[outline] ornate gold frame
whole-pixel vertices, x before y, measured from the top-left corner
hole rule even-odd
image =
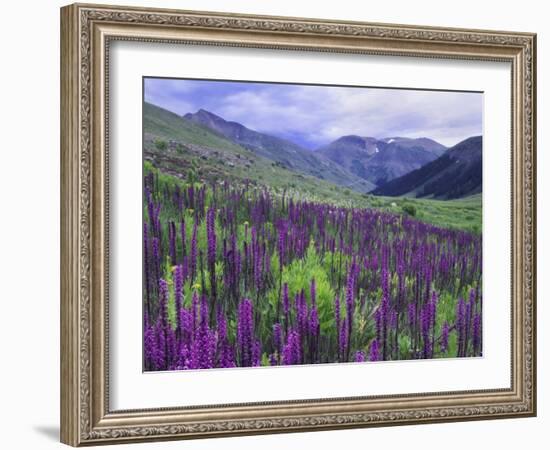
[[[535,332],[536,262],[535,130],[536,38],[534,34],[305,19],[77,4],[61,8],[61,398],[61,441],[74,446],[167,439],[207,437],[465,420],[528,416],[536,415],[536,337]],[[208,44],[213,45],[446,58],[507,61],[512,65],[512,323],[512,384],[509,389],[479,391],[417,394],[366,398],[335,399],[133,411],[110,411],[108,399],[107,267],[108,185],[108,116],[107,103],[109,43],[113,40],[128,40]]]

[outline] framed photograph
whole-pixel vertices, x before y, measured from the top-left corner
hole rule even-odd
[[[536,415],[535,262],[536,35],[529,33],[457,29],[75,4],[61,9],[61,172],[62,180],[61,317],[61,441],[74,446],[99,444],[530,416]]]

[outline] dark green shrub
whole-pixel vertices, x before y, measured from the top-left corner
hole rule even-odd
[[[416,208],[414,205],[408,204],[406,204],[402,206],[403,213],[404,212],[409,215],[414,217],[415,215],[416,217]]]
[[[164,151],[166,150],[168,145],[166,141],[161,139],[156,139],[154,143],[157,150]]]

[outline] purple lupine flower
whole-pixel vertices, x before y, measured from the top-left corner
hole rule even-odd
[[[349,269],[346,288],[346,301],[347,317],[346,324],[348,329],[346,338],[348,342],[351,337],[352,333],[353,323],[354,301],[355,275],[355,263],[353,262]],[[345,357],[349,357],[349,353],[347,353]]]
[[[251,301],[246,298],[239,303],[238,313],[237,334],[237,341],[240,357],[240,362],[242,367],[248,367],[252,365],[253,361],[252,347],[253,345],[253,307]]]
[[[221,309],[218,309],[217,316],[216,320],[217,324],[218,337],[221,339],[225,339],[227,336],[227,323],[224,315]]]
[[[202,355],[201,353],[202,359],[201,368],[213,368],[215,365],[215,356],[216,352],[217,344],[216,334],[206,326],[203,336]]]
[[[345,356],[347,352],[348,344],[348,339],[349,337],[348,332],[347,317],[345,317],[340,328],[339,337],[339,350],[340,358],[341,360],[345,360]]]
[[[473,319],[472,341],[474,356],[478,356],[480,354],[481,340],[481,314],[476,314]]]
[[[282,346],[282,331],[280,323],[275,323],[273,326],[273,346],[276,353],[280,355],[281,354]]]
[[[149,244],[149,236],[147,222],[143,222],[143,243],[144,245],[143,254],[144,283],[145,287],[146,307],[147,305],[146,313],[150,315],[151,313],[151,290],[150,269]]]
[[[202,345],[202,341],[199,336],[195,336],[190,346],[189,355],[187,366],[190,369],[197,369],[201,368],[201,355],[203,350]]]
[[[395,329],[397,325],[397,317],[398,315],[396,310],[392,309],[389,311],[388,318],[389,316],[388,323],[390,327],[390,328]]]
[[[219,366],[222,368],[229,368],[236,367],[233,349],[229,343],[226,342],[222,344],[222,348],[220,356],[220,361]]]
[[[145,327],[144,334],[144,356],[145,368],[148,370],[158,370],[161,368],[157,366],[157,354],[158,352],[156,335],[155,334],[155,330],[153,326]]]
[[[193,316],[191,312],[185,308],[181,307],[179,314],[180,336],[181,342],[186,345],[190,343],[192,339],[192,335],[194,331],[193,322]]]
[[[256,367],[260,366],[261,362],[261,344],[259,340],[256,340],[253,345],[252,350],[252,366]]]
[[[174,370],[174,365],[177,360],[178,349],[176,336],[175,332],[171,326],[168,326],[165,331],[166,347],[166,369],[170,370]]]
[[[376,343],[364,348],[365,358],[369,360],[371,347],[376,344],[378,361],[390,358],[403,333],[411,339],[410,357],[433,357],[435,348],[446,356],[450,330],[457,330],[457,353],[462,356],[480,355],[481,349],[481,297],[480,293],[481,253],[481,238],[466,232],[448,230],[384,212],[323,205],[312,201],[272,197],[266,189],[245,181],[241,187],[206,185],[180,191],[176,184],[166,183],[153,173],[144,176],[147,240],[144,232],[144,301],[150,308],[144,308],[144,362],[146,370],[157,370],[241,366],[241,353],[237,337],[238,307],[242,292],[257,292],[259,300],[267,290],[281,290],[276,315],[253,314],[255,329],[264,331],[279,322],[281,338],[273,329],[272,342],[260,342],[271,363],[281,364],[286,348],[286,361],[305,363],[357,360],[357,345],[364,337],[350,333],[355,311],[366,317],[368,334],[376,324]],[[336,343],[316,331],[320,313],[319,278],[308,277],[306,284],[287,294],[286,309],[282,273],[270,274],[269,263],[278,256],[281,269],[303,259],[312,240],[316,241],[313,249],[327,267],[329,284],[341,298],[335,299]],[[181,250],[172,273],[176,315],[175,326],[167,320],[163,321],[159,280],[168,276],[165,261],[172,262],[181,238]],[[462,293],[467,285],[469,297],[463,306],[463,314],[457,298],[457,314],[453,322],[436,327],[437,291],[443,296],[457,289]],[[189,281],[193,293],[197,281],[208,302],[203,312],[210,308],[209,320],[203,320],[197,295],[188,309],[183,306],[183,286],[180,305],[180,270],[183,285]],[[208,256],[208,229],[215,210],[214,233],[219,245],[223,242],[223,253],[216,248],[221,277],[213,281],[202,278],[214,274]],[[257,363],[259,356],[257,346],[259,337],[252,333],[250,343],[250,365]],[[251,242],[249,232],[243,241],[239,226],[240,220],[250,220],[253,237]],[[175,236],[173,223],[182,230],[183,218],[193,220],[180,236]],[[379,288],[382,292],[372,320],[370,299],[375,297]],[[205,221],[205,243],[197,241]],[[401,327],[401,314],[407,314],[408,328]],[[210,285],[224,295],[215,300]],[[294,347],[288,345],[290,330],[296,334],[289,341],[297,341]],[[341,255],[323,260],[327,251]],[[295,294],[297,298],[295,311],[289,302]],[[287,313],[279,316],[280,302]],[[195,227],[195,251],[191,251]]]
[[[167,367],[167,357],[166,338],[165,331],[161,325],[161,321],[157,321],[154,327],[154,336],[155,342],[154,347],[156,350],[154,354],[154,358],[153,365],[156,370],[165,370]]]
[[[309,331],[310,335],[315,337],[319,336],[319,319],[318,315],[317,308],[316,306],[313,306],[310,312],[309,325]]]
[[[476,295],[476,290],[473,288],[471,288],[469,292],[469,302],[473,305],[475,305]]]
[[[308,326],[310,338],[309,341],[309,356],[312,363],[317,362],[318,356],[318,345],[320,334],[320,326],[318,313],[316,304],[311,308]]]
[[[146,188],[147,206],[148,216],[149,218],[153,234],[155,233],[154,225],[155,221],[155,217],[154,212],[155,208],[153,200],[149,190],[147,189]]]
[[[357,350],[355,354],[355,362],[365,362],[366,358],[365,352],[361,350]]]
[[[375,339],[371,342],[369,353],[369,361],[380,361],[379,345],[378,341],[379,340]]]
[[[348,319],[348,325],[351,325],[351,318],[353,314],[354,304],[354,297],[355,273],[354,275],[355,270],[352,264],[348,272],[346,288],[346,303]]]
[[[196,369],[203,368],[210,368],[214,367],[214,361],[217,344],[217,340],[214,332],[208,327],[208,315],[209,317],[207,298],[203,294],[200,304],[200,321],[197,328],[195,330],[195,335],[191,345],[191,358],[190,368]]]
[[[338,350],[339,355],[339,359],[341,356],[340,333],[340,328],[341,328],[340,324],[341,318],[340,304],[340,300],[338,295],[336,295],[335,298],[334,302],[335,316],[336,334],[339,345],[338,346],[339,352]]]
[[[284,365],[291,365],[300,364],[301,362],[300,338],[299,334],[296,330],[291,329],[287,336],[287,341],[283,349],[283,353],[282,360]]]
[[[430,333],[432,321],[431,314],[431,308],[430,304],[426,304],[422,309],[420,314],[421,316],[421,331],[423,342],[423,358],[429,358],[431,354],[431,340]]]
[[[298,331],[302,337],[307,333],[308,323],[308,307],[306,302],[304,290],[301,290],[299,294],[297,294],[295,303],[296,309],[296,313],[298,325]]]

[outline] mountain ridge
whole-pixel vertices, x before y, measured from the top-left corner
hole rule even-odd
[[[356,175],[373,183],[378,186],[382,185],[411,171],[417,169],[439,157],[445,151],[446,147],[429,138],[415,138],[391,137],[378,139],[373,137],[354,135],[346,135],[316,150],[328,158],[341,165]]]
[[[482,149],[483,141],[482,136],[473,136],[462,141],[450,148],[441,156],[435,160],[419,168],[389,182],[373,190],[371,194],[387,196],[405,196],[421,198],[432,198],[444,200],[462,198],[482,192]]]
[[[237,122],[228,121],[212,112],[200,108],[196,113],[188,113],[182,116],[184,120],[207,127],[220,134],[235,143],[261,156],[280,164],[284,168],[309,175],[343,186],[350,186],[357,191],[365,193],[377,187],[373,183],[354,174],[325,156],[304,148],[288,140],[253,130]]]

